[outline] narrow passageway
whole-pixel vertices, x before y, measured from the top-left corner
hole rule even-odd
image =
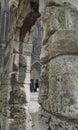
[[[39,118],[39,114],[38,116],[39,112],[40,106],[38,103],[38,92],[32,92],[34,93],[30,93],[30,103],[29,107],[31,115],[32,121],[32,129],[35,130],[42,130],[40,125]]]
[[[40,79],[41,67],[42,66],[40,62],[40,56],[42,44],[42,35],[41,35],[43,31],[43,29],[40,21],[37,27],[36,27],[33,33],[32,46],[31,60],[31,64],[30,79],[30,92],[31,90],[30,97],[29,110],[31,115],[32,121],[32,130],[43,130],[41,127],[40,123],[39,114],[40,106],[38,102],[38,96],[39,92],[38,91],[40,83]]]
[[[0,130],[78,130],[78,0],[0,0]],[[39,90],[39,98],[38,96],[38,88]],[[38,99],[40,100],[38,104]]]

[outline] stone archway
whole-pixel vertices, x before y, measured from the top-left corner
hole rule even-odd
[[[47,125],[48,126],[44,129],[46,130],[56,130],[54,129],[61,130],[65,130],[63,129],[70,130],[77,130],[78,128],[78,116],[77,118],[78,112],[78,57],[78,6],[78,2],[73,0],[67,0],[69,1],[63,0],[48,0],[43,1],[43,5],[41,0],[40,1],[40,7],[43,6],[41,9],[42,9],[42,13],[43,17],[42,17],[44,28],[43,45],[41,53],[41,61],[43,65],[42,67],[41,82],[41,89],[39,97],[39,101],[41,105],[42,109],[41,118],[43,121],[41,122]],[[22,127],[17,129],[20,130],[24,128],[24,130],[29,129],[27,125],[27,124],[30,119],[29,115],[27,115],[28,110],[26,107],[28,103],[28,100],[23,100],[27,98],[28,91],[26,89],[29,84],[30,74],[30,62],[29,64],[31,53],[31,43],[30,36],[32,37],[31,33],[31,29],[34,24],[37,25],[36,21],[39,20],[40,16],[39,9],[39,1],[35,0],[23,0],[21,1],[19,0],[19,4],[16,13],[15,19],[10,37],[10,43],[8,47],[7,47],[10,52],[8,60],[6,67],[6,71],[2,74],[6,74],[1,77],[1,88],[0,95],[1,99],[0,103],[1,121],[0,127],[1,125],[1,130],[6,129],[7,125],[7,121],[9,117],[8,107],[8,103],[10,108],[11,108],[13,105],[13,121],[18,127],[19,123]],[[10,74],[11,79],[11,83],[10,80],[9,76]],[[4,47],[2,42],[1,47]],[[3,129],[3,125],[4,123],[4,127]]]
[[[40,81],[40,75],[38,71],[36,68],[33,68],[30,73],[30,90],[31,92],[37,92],[37,89],[39,89],[39,81]],[[32,83],[32,82],[34,82]],[[38,90],[39,91],[39,90]]]
[[[1,44],[1,48],[0,49],[3,49],[5,48],[4,54],[0,55],[0,57],[2,56],[9,51],[10,52],[5,67],[5,72],[2,72],[3,76],[2,74],[3,77],[0,77],[1,81],[1,88],[2,88],[0,95],[2,97],[2,101],[0,104],[0,118],[1,116],[0,122],[1,130],[6,129],[8,130],[17,128],[17,130],[22,130],[20,129],[27,130],[31,128],[28,128],[28,123],[30,119],[30,116],[28,108],[29,105],[28,104],[30,99],[29,97],[29,93],[30,75],[30,69],[31,45],[32,47],[30,38],[31,36],[31,29],[34,24],[36,24],[37,19],[40,18],[40,15],[38,7],[39,7],[38,1],[34,1],[24,0],[20,1],[16,0],[5,0],[7,1],[2,0],[1,3],[1,9],[3,9],[3,3],[4,5],[4,10],[0,10],[4,13],[8,14],[7,9],[5,12],[6,7],[5,6],[7,3],[9,9],[12,4],[14,6],[12,7],[17,7],[16,12],[15,10],[14,21],[12,27],[11,32],[8,32],[9,39],[9,43],[6,47],[6,40],[4,45],[4,47],[2,42]],[[2,66],[0,64],[0,68],[1,67],[4,67],[4,63]],[[0,50],[0,54],[3,53],[2,50]],[[5,19],[5,23],[4,23],[6,26],[6,16]],[[4,57],[1,58],[3,58],[2,60],[4,61]],[[5,31],[3,35],[5,35]],[[1,92],[5,91],[4,93]],[[4,30],[0,30],[1,31],[3,31]],[[9,1],[9,6],[8,4]],[[19,1],[19,5],[18,3]],[[18,8],[17,6],[18,4]],[[4,38],[3,40],[5,40]],[[5,105],[2,105],[3,104]]]

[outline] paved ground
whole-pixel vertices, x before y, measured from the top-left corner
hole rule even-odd
[[[40,105],[38,103],[38,92],[34,92],[30,94],[30,105],[29,106],[32,119],[32,126],[33,130],[42,130],[40,125],[39,122],[39,118],[38,113]]]
[[[40,105],[38,103],[38,92],[32,92],[30,95],[30,112],[33,113],[38,112]]]

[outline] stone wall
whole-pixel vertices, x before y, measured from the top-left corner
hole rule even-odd
[[[17,30],[14,41],[13,56],[13,69],[11,75],[11,88],[9,102],[10,117],[9,118],[9,130],[13,129],[22,130],[22,129],[24,130],[29,129],[28,126],[28,124],[26,122],[30,120],[29,112],[28,108],[29,100],[30,100],[29,93],[30,75],[30,69],[31,55],[31,43],[30,45],[28,38],[29,40],[29,34],[30,33],[26,34],[26,40],[22,41],[24,42],[19,41],[19,30]],[[29,47],[30,49],[28,49]]]
[[[44,4],[44,9],[42,17],[44,27],[44,31],[43,46],[41,52],[41,61],[43,65],[42,69],[41,78],[41,84],[39,98],[39,102],[41,105],[42,110],[41,114],[41,118],[44,123],[45,121],[45,125],[47,125],[46,130],[77,130],[78,128],[78,91],[77,93],[78,87],[77,88],[78,81],[77,77],[78,73],[78,26],[78,10],[77,6],[78,2],[72,0],[68,1],[58,0],[47,0]]]
[[[41,84],[39,96],[39,102],[41,106],[41,115],[42,123],[46,126],[45,130],[77,130],[78,128],[78,86],[77,88],[78,82],[78,45],[78,2],[75,0],[46,0],[40,1],[40,8],[42,12],[42,18],[44,30],[43,41],[43,46],[41,52],[41,63],[43,64],[42,68],[41,79]],[[38,0],[21,0],[19,4],[15,16],[14,21],[10,35],[11,41],[7,48],[9,50],[5,51],[8,56],[9,51],[9,55],[8,61],[5,68],[5,72],[1,78],[0,91],[0,129],[3,130],[26,130],[31,129],[28,127],[31,127],[29,123],[30,117],[28,106],[29,104],[29,88],[30,72],[31,46],[30,37],[31,31],[37,24],[39,20],[38,18],[40,17]],[[0,57],[2,58],[2,46],[0,46],[0,53],[1,53]],[[32,27],[35,23],[35,25],[32,29]],[[16,0],[16,5],[18,2]]]
[[[40,57],[41,50],[42,46],[42,40],[43,32],[43,28],[41,24],[41,20],[38,25],[34,31],[33,32],[32,46],[31,60],[31,78],[35,78],[36,79],[40,77],[41,68]],[[38,73],[35,73],[36,72]]]
[[[0,74],[0,82],[1,80],[0,89],[0,130],[22,130],[29,130],[31,127],[30,119],[31,121],[31,119],[29,111],[29,103],[30,97],[29,93],[30,77],[31,52],[32,48],[31,41],[32,38],[31,29],[34,24],[36,24],[37,18],[41,17],[40,16],[40,14],[38,10],[38,1],[30,0],[24,0],[20,1],[16,0],[9,0],[7,4],[12,5],[14,6],[12,7],[17,7],[17,10],[15,11],[15,15],[11,30],[9,34],[9,38],[10,40],[6,50],[3,54],[7,56],[9,51],[9,55],[6,66],[5,67],[5,71],[2,70],[2,77]],[[4,62],[4,57],[2,54],[2,46],[0,46],[0,53],[1,53],[0,57],[1,61],[0,68],[1,70],[2,65],[4,65],[3,61],[2,63],[2,58]]]

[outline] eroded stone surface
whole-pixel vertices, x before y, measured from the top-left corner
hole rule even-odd
[[[65,130],[63,129],[70,130],[77,130],[78,115],[77,104],[77,98],[78,96],[77,91],[78,87],[77,86],[78,82],[77,78],[78,74],[77,70],[78,66],[77,59],[78,61],[78,55],[77,51],[78,47],[77,33],[78,33],[77,29],[78,25],[77,20],[78,16],[78,11],[76,5],[76,1],[60,1],[62,0],[56,1],[50,1],[50,0],[45,2],[45,6],[44,11],[45,9],[45,16],[44,13],[42,17],[43,19],[44,31],[44,35],[43,46],[41,52],[41,61],[43,65],[41,77],[41,85],[40,90],[39,103],[41,104],[42,110],[41,116],[46,125],[46,121],[47,123],[47,130]],[[56,31],[52,34],[48,35],[52,30]],[[48,71],[46,67],[46,66],[48,66]],[[48,76],[45,75],[49,74],[48,75]]]
[[[42,67],[41,82],[39,97],[39,102],[41,106],[41,117],[42,123],[46,126],[45,130],[77,130],[78,128],[78,86],[78,59],[78,30],[77,32],[78,26],[78,4],[77,0],[47,0],[43,1],[43,5],[41,0],[40,1],[40,6],[42,14],[42,18],[44,29],[43,41],[43,45],[41,53],[41,61],[43,65]],[[14,22],[10,36],[12,45],[9,48],[9,53],[6,52],[7,56],[9,55],[9,59],[7,64],[5,68],[5,75],[1,78],[0,95],[0,130],[10,129],[25,130],[30,130],[31,127],[28,127],[29,123],[28,123],[31,119],[28,106],[29,100],[29,92],[30,66],[30,60],[31,48],[30,50],[31,42],[29,41],[30,37],[30,34],[32,26],[40,16],[39,10],[39,6],[38,1],[32,0],[21,0],[16,13]],[[2,50],[0,47],[0,58],[2,55]],[[1,64],[0,65],[2,68]]]

